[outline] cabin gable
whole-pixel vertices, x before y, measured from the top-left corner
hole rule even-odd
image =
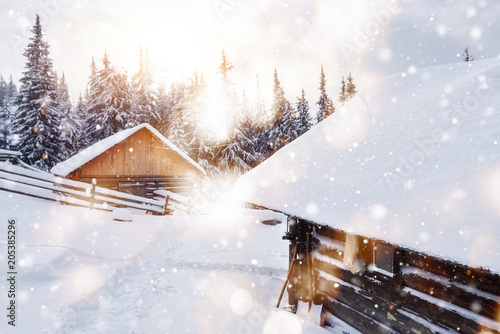
[[[165,177],[180,176],[193,177],[200,176],[202,173],[185,159],[155,136],[148,129],[143,128],[117,144],[71,173],[71,176],[85,177],[108,176],[157,176]]]

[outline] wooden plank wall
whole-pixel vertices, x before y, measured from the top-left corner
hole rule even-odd
[[[158,175],[167,176],[185,176],[194,177],[202,174],[200,171],[175,151],[164,144],[161,140],[154,136],[146,129],[141,129],[123,141],[117,144],[102,154],[82,166],[78,174],[81,177],[96,176],[131,176],[129,175],[144,176]]]
[[[363,274],[352,274],[342,262],[346,236],[344,232],[328,227],[300,220],[293,231],[297,233],[310,233],[311,246],[314,250],[307,260],[302,259],[290,281],[292,286],[288,289],[290,304],[299,300],[306,300],[311,285],[307,279],[315,279],[313,301],[317,304],[323,304],[323,311],[342,319],[352,326],[365,333],[441,333],[445,332],[458,333],[500,333],[500,277],[490,272],[431,257],[424,254],[402,249],[395,248],[395,257],[398,265],[393,278],[369,271]],[[297,235],[292,242],[291,249],[297,248],[308,237]],[[307,271],[308,262],[313,264],[314,270]]]

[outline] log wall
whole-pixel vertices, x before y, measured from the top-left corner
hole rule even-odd
[[[350,325],[365,333],[441,333],[445,332],[458,333],[500,333],[500,277],[486,270],[468,267],[409,250],[394,247],[394,274],[391,276],[369,269],[360,274],[354,274],[342,263],[346,237],[344,232],[303,220],[299,220],[291,230],[295,234],[291,242],[291,250],[296,249],[298,254],[289,288],[289,301],[292,305],[298,300],[306,301],[310,300],[317,304],[323,304],[323,311],[340,318]],[[371,244],[382,241],[368,240]],[[310,241],[310,245],[304,245],[304,241]]]

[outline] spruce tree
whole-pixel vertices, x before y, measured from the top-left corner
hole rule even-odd
[[[323,120],[327,118],[328,116],[332,115],[335,111],[335,107],[331,98],[328,98],[328,99],[325,105],[322,116],[321,116]]]
[[[148,51],[144,55],[141,46],[140,51],[139,70],[134,76],[132,81],[133,99],[133,106],[132,111],[136,116],[138,123],[148,123],[155,127],[158,127],[159,119],[155,106],[156,102],[156,97],[152,87],[153,81],[151,67],[150,65]]]
[[[343,104],[348,100],[348,97],[346,89],[346,81],[344,76],[342,76],[341,84],[340,86],[339,101],[342,105]]]
[[[98,70],[95,64],[94,58],[92,58],[90,66],[90,74],[83,102],[83,111],[80,116],[83,123],[82,128],[83,130],[80,136],[79,143],[80,149],[87,147],[102,139],[102,135],[100,133],[101,125],[97,123],[98,118],[101,113],[104,106],[102,99],[102,87],[99,85]]]
[[[113,66],[109,60],[106,52],[103,59],[103,68],[98,71],[98,100],[102,105],[97,115],[95,136],[99,140],[106,138],[124,129],[136,126],[139,122],[136,115],[131,112],[131,90],[130,85],[127,79],[127,72],[122,68]]]
[[[285,145],[290,141],[289,133],[292,129],[290,125],[291,120],[290,119],[293,112],[293,108],[290,103],[285,97],[284,91],[279,80],[277,71],[275,68],[274,79],[273,98],[272,111],[273,113],[271,121],[271,127],[269,130],[269,137],[270,151],[275,152]]]
[[[228,61],[225,52],[224,48],[221,53],[221,62],[218,68],[218,72],[221,76],[221,80],[224,86],[225,86],[229,89],[230,83],[228,76],[228,73],[233,69],[234,65]]]
[[[14,148],[10,142],[12,139],[12,122],[16,111],[18,106],[18,93],[17,88],[13,81],[12,74],[9,79],[9,83],[4,87],[4,93],[0,109],[1,119],[0,129],[1,135],[0,133],[1,138],[0,141],[2,145],[1,147],[6,149],[10,149]]]
[[[256,151],[255,147],[254,124],[252,121],[251,109],[246,92],[243,91],[238,108],[235,114],[235,119],[234,123],[237,124],[226,143],[223,145],[219,155],[220,159],[220,167],[223,172],[237,175],[249,170],[255,163]]]
[[[196,124],[195,115],[194,111],[197,107],[198,100],[203,91],[206,87],[206,84],[200,75],[195,71],[189,85],[186,89],[186,95],[182,102],[173,113],[167,135],[168,139],[175,145],[187,152],[190,156],[196,160],[196,148],[194,149],[189,146],[194,145],[193,141]]]
[[[9,118],[8,101],[8,86],[4,79],[0,73],[0,148],[4,149],[8,149],[9,147],[8,141],[10,117]]]
[[[60,122],[55,104],[56,86],[55,77],[49,51],[49,45],[44,38],[39,16],[37,15],[35,24],[32,30],[33,35],[24,53],[26,60],[26,70],[20,80],[21,84],[18,101],[19,106],[12,125],[12,130],[16,137],[13,142],[16,148],[23,154],[22,160],[35,167],[44,170],[48,170],[60,161],[58,157],[60,153],[58,143],[60,136],[59,126]]]
[[[346,91],[347,99],[349,100],[353,98],[356,94],[358,91],[356,90],[356,86],[351,75],[351,73],[349,73],[346,83]]]
[[[85,132],[86,126],[86,112],[87,110],[86,105],[86,101],[83,97],[81,93],[80,94],[77,103],[74,110],[74,118],[76,122],[75,135],[74,142],[75,140],[75,154],[81,150],[87,147],[87,137]]]
[[[56,94],[56,103],[60,119],[61,120],[59,128],[61,133],[60,142],[60,152],[59,159],[64,160],[75,154],[78,148],[77,137],[77,129],[79,128],[79,124],[78,120],[73,112],[73,110],[64,73],[64,71],[58,84]]]
[[[319,88],[320,92],[320,96],[318,102],[316,103],[319,107],[318,113],[316,118],[318,123],[322,121],[325,117],[325,115],[329,115],[331,112],[331,110],[326,110],[325,112],[325,108],[331,108],[331,106],[326,105],[329,104],[329,99],[328,95],[326,91],[326,81],[325,74],[323,68],[323,66],[321,66],[320,82],[320,86]]]
[[[467,45],[462,54],[463,59],[465,62],[469,62],[474,60],[474,55],[473,57],[470,53],[470,50],[469,45]]]
[[[159,124],[159,130],[164,136],[169,137],[170,129],[174,120],[178,115],[183,107],[186,96],[186,84],[179,82],[173,82],[170,86],[167,94],[164,84],[162,84],[158,87],[157,94],[156,112],[159,116],[160,123]]]
[[[302,88],[302,93],[298,100],[296,105],[297,115],[297,128],[298,136],[302,135],[310,129],[311,125],[311,117],[309,113],[309,103],[305,96],[305,92]]]
[[[254,167],[261,162],[270,155],[269,135],[271,126],[271,121],[269,117],[264,98],[260,85],[259,79],[257,76],[256,91],[256,95],[253,108],[254,108],[254,116],[253,129],[251,137],[255,144],[255,161],[252,167]]]

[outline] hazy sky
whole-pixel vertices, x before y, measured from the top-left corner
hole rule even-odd
[[[263,86],[270,91],[274,67],[278,70],[287,97],[293,101],[303,87],[311,103],[316,101],[320,66],[324,65],[330,94],[337,94],[341,76],[351,71],[361,88],[381,76],[408,70],[409,66],[424,67],[461,60],[457,56],[468,43],[476,59],[497,57],[500,53],[500,46],[496,33],[500,27],[500,4],[492,1],[438,1],[424,0],[420,1],[304,0],[279,1],[261,0],[193,0],[93,1],[47,0],[42,1],[0,0],[0,73],[7,78],[11,73],[16,81],[20,78],[25,60],[22,54],[28,42],[37,12],[41,17],[56,70],[60,73],[64,70],[72,95],[84,91],[88,77],[91,58],[95,57],[98,66],[106,49],[114,66],[124,66],[130,76],[136,71],[140,45],[149,49],[151,63],[157,79],[167,83],[189,76],[194,69],[203,72],[210,83],[214,81],[221,50],[225,49],[229,59],[235,66],[230,79],[251,93],[258,75]]]

